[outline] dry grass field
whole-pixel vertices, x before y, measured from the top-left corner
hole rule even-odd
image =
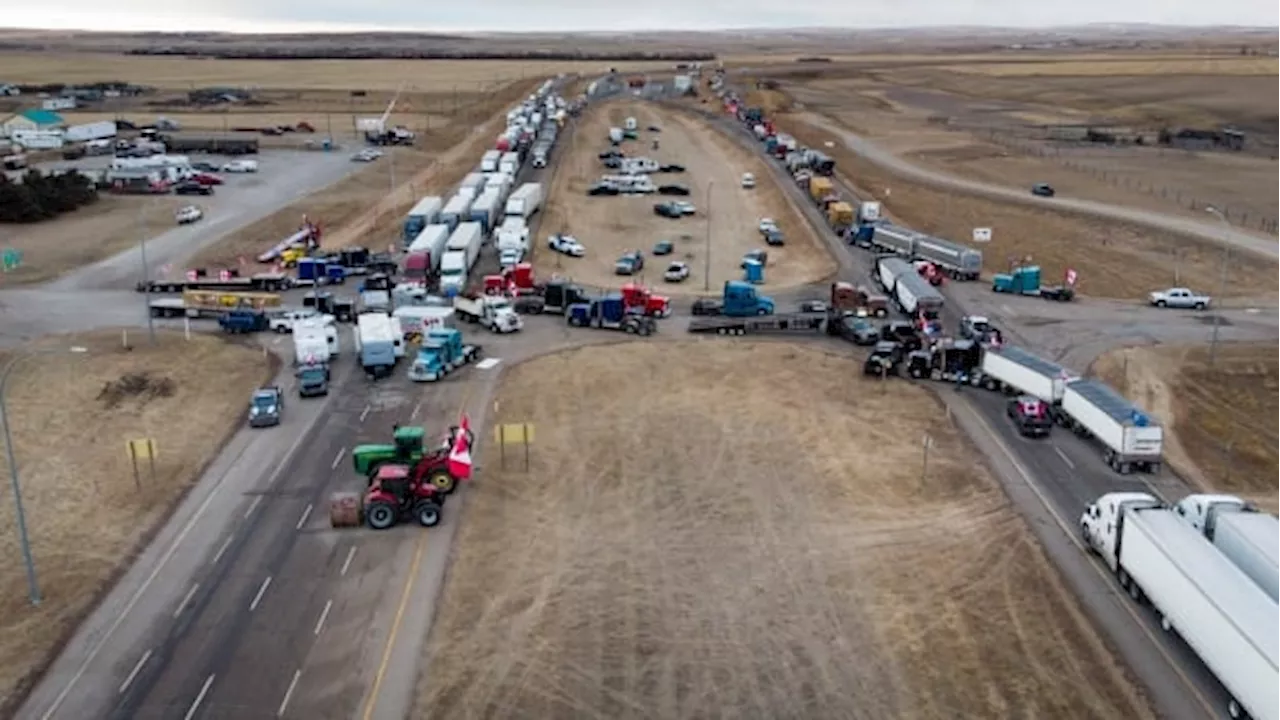
[[[1275,344],[1228,344],[1220,345],[1215,365],[1210,366],[1207,346],[1154,346],[1118,350],[1101,357],[1094,365],[1095,372],[1157,416],[1172,419],[1166,439],[1166,454],[1180,474],[1194,485],[1207,490],[1242,494],[1277,512],[1277,449],[1280,443],[1277,419],[1280,414],[1280,365]]]
[[[1280,60],[1274,57],[1239,56],[1235,57],[1189,57],[1169,56],[1165,57],[1135,59],[1115,58],[1087,58],[1071,57],[1058,60],[1030,62],[963,63],[941,66],[948,71],[1002,77],[1033,76],[1042,77],[1065,76],[1088,77],[1196,75],[1205,76],[1237,75],[1274,77],[1280,74]]]
[[[153,235],[174,227],[174,211],[181,206],[200,203],[187,197],[169,196],[121,196],[102,194],[97,202],[52,221],[28,225],[0,224],[0,247],[13,248],[23,253],[23,262],[18,268],[0,275],[0,288],[48,281],[71,269],[88,265],[128,249],[139,242],[143,233]]]
[[[969,238],[974,227],[992,227],[993,239],[984,249],[988,272],[1000,272],[1011,260],[1030,257],[1044,269],[1046,281],[1059,282],[1068,267],[1079,273],[1079,291],[1089,296],[1137,300],[1154,288],[1168,286],[1178,281],[1191,287],[1218,288],[1223,256],[1221,248],[1204,241],[1035,207],[1016,205],[929,187],[905,180],[847,150],[833,135],[785,115],[779,124],[809,146],[823,148],[836,159],[840,175],[851,180],[863,193],[883,202],[889,213],[900,222],[926,232],[957,239]],[[1226,298],[1270,301],[1276,297],[1277,264],[1233,255],[1227,267],[1231,281]]]
[[[60,353],[23,360],[9,383],[7,407],[13,422],[13,438],[20,469],[27,520],[44,599],[38,610],[30,607],[18,548],[12,502],[0,503],[0,553],[12,560],[0,565],[0,708],[12,702],[46,663],[149,534],[220,449],[224,435],[240,421],[251,389],[272,374],[261,350],[198,335],[186,342],[180,334],[159,333],[157,347],[137,343],[131,352],[123,349],[118,331],[46,339],[33,349],[84,347],[88,353]],[[140,487],[136,487],[126,446],[127,440],[151,436],[158,446],[154,478],[144,464]]]
[[[1152,717],[1144,701],[1094,631],[1005,497],[924,389],[863,380],[850,358],[778,343],[692,342],[628,343],[571,351],[512,367],[500,387],[496,422],[533,422],[538,432],[529,469],[500,470],[493,449],[486,449],[429,641],[414,717],[643,718],[737,717],[762,718]],[[924,473],[921,440],[927,433],[935,442]]]
[[[533,259],[540,274],[563,273],[589,285],[607,287],[620,282],[614,271],[615,260],[625,251],[638,248],[647,254],[645,277],[658,284],[669,261],[686,261],[693,273],[682,285],[666,284],[661,292],[718,292],[725,280],[742,278],[741,258],[747,251],[765,246],[757,229],[759,218],[773,217],[788,238],[786,247],[769,248],[765,287],[781,287],[808,283],[834,273],[835,265],[808,225],[773,181],[764,162],[710,128],[703,121],[644,102],[620,101],[591,106],[577,123],[556,173]],[[640,131],[639,141],[625,141],[619,148],[630,157],[650,157],[662,163],[679,163],[687,172],[652,175],[655,184],[682,184],[691,190],[689,197],[639,196],[588,197],[587,190],[600,176],[617,172],[604,167],[597,155],[609,147],[608,128],[621,127],[627,117],[636,117]],[[586,258],[564,258],[545,247],[545,236],[558,232],[575,235],[587,248]],[[655,215],[653,205],[670,200],[687,200],[696,206],[698,214],[675,220]],[[675,243],[675,253],[665,258],[648,256],[653,244],[664,239]],[[758,180],[756,189],[742,189],[741,178],[750,171]],[[709,284],[705,275],[708,248],[711,254]],[[660,127],[660,132],[647,131],[649,126]]]

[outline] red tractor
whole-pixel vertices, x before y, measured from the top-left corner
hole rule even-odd
[[[638,283],[625,283],[620,290],[623,299],[624,305],[628,310],[640,312],[646,316],[664,318],[671,314],[671,306],[669,297],[654,294],[647,288]]]
[[[362,502],[364,520],[371,529],[380,530],[389,529],[406,518],[414,518],[422,527],[434,527],[440,522],[446,495],[424,477],[411,471],[407,465],[382,465],[372,477]]]

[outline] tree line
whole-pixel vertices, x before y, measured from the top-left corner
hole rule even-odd
[[[75,171],[46,175],[33,168],[16,181],[10,179],[7,175],[0,173],[0,223],[34,223],[53,218],[94,202],[98,199],[98,191],[93,181],[85,175]]]

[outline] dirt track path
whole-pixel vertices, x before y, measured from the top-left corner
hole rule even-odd
[[[1073,198],[1042,198],[1030,195],[1026,189],[1007,187],[958,177],[913,164],[824,117],[811,113],[797,113],[798,117],[807,124],[838,136],[847,147],[872,162],[905,176],[937,186],[943,186],[995,199],[1071,211],[1104,218],[1134,223],[1201,238],[1273,260],[1280,258],[1280,247],[1275,238],[1237,229],[1208,216],[1203,222],[1168,214]]]

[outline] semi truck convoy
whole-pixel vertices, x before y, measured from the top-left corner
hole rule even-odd
[[[441,261],[440,276],[440,290],[447,295],[460,293],[466,285],[470,271],[476,263],[483,238],[480,223],[467,222],[459,225],[450,237]]]
[[[985,385],[988,389],[1011,391],[1031,395],[1055,407],[1061,403],[1067,382],[1077,379],[1074,373],[1061,366],[1038,357],[1020,348],[1009,346],[994,347],[988,346],[984,351],[980,367]]]
[[[517,216],[527,219],[540,210],[543,199],[543,190],[541,184],[535,183],[525,183],[509,196],[506,203],[504,215],[509,216]]]
[[[967,246],[886,223],[876,225],[871,233],[870,243],[873,247],[905,258],[926,260],[941,268],[949,276],[958,280],[975,280],[980,277],[983,260],[982,252]],[[875,205],[871,208],[864,207],[860,209],[870,215],[879,216],[879,207]],[[860,217],[863,223],[872,221]]]
[[[1104,459],[1112,469],[1122,474],[1128,474],[1135,470],[1158,473],[1161,460],[1163,435],[1161,426],[1151,417],[1102,382],[1088,379],[1078,379],[1065,383],[1061,406],[1064,424],[1083,436],[1096,438],[1103,446]]]
[[[467,220],[471,206],[475,196],[465,191],[460,191],[451,198],[444,206],[441,211],[438,222],[448,225],[451,231],[457,228],[459,224]]]
[[[402,243],[407,247],[422,231],[425,227],[437,223],[443,207],[443,199],[437,196],[428,196],[420,199],[411,209],[407,215],[402,227]]]
[[[480,224],[484,233],[488,234],[494,227],[498,214],[503,208],[499,190],[493,189],[484,191],[473,204],[470,210],[470,221]]]
[[[1180,517],[1203,535],[1268,595],[1273,601],[1277,601],[1280,590],[1277,555],[1280,550],[1280,521],[1275,517],[1259,511],[1237,496],[1213,494],[1193,494],[1181,499],[1174,508]]]
[[[1277,657],[1280,652],[1280,618],[1275,601],[1171,509],[1162,506],[1153,496],[1143,493],[1126,492],[1105,494],[1087,508],[1080,521],[1082,535],[1088,548],[1101,556],[1133,600],[1151,605],[1165,630],[1179,635],[1232,696],[1227,709],[1232,717],[1250,717],[1256,720],[1280,720],[1280,695],[1277,691]]]

